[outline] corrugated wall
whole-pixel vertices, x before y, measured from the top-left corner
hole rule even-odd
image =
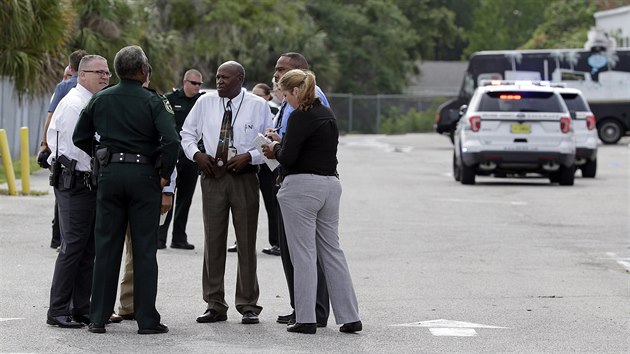
[[[13,83],[5,77],[0,77],[0,129],[5,129],[6,131],[11,154],[13,159],[19,157],[20,153],[20,148],[19,133],[21,127],[28,127],[29,131],[30,154],[35,155],[38,151],[40,142],[43,134],[43,127],[45,120],[49,103],[50,96],[44,97],[32,97],[25,95],[20,103],[14,89]]]

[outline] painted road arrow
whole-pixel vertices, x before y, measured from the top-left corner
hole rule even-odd
[[[505,329],[507,329],[507,327],[494,326],[467,322],[439,319],[437,320],[425,321],[394,325],[391,326],[408,327],[420,327],[429,328],[430,332],[435,336],[477,336],[476,328]]]

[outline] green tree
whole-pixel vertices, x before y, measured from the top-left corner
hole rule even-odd
[[[67,58],[62,54],[70,38],[70,34],[74,13],[65,1],[31,0],[1,0],[0,17],[0,75],[8,77],[13,80],[16,91],[20,98],[27,92],[35,95],[50,91],[59,80],[64,68],[67,64]]]
[[[140,45],[144,50],[153,68],[153,74],[150,85],[161,91],[167,91],[172,87],[173,77],[170,73],[173,64],[178,62],[176,40],[175,34],[158,30],[158,22],[154,20],[159,10],[150,0],[141,0],[132,2],[124,0],[73,0],[73,5],[79,15],[75,24],[74,37],[71,45],[73,49],[83,49],[90,53],[101,55],[108,59],[111,70],[114,70],[113,63],[115,55],[121,48],[130,45]],[[110,82],[114,83],[119,80],[114,76]]]
[[[406,83],[407,73],[412,72],[414,60],[410,55],[416,47],[418,38],[409,21],[393,1],[381,0],[359,0],[349,1],[323,0],[308,4],[308,11],[322,30],[327,32],[329,53],[336,56],[340,66],[340,78],[334,88],[336,92],[369,93],[388,92],[386,93],[400,92]]]
[[[465,1],[459,0],[434,0],[441,6],[445,7],[455,14],[454,25],[458,28],[459,34],[452,44],[444,46],[438,46],[435,59],[438,60],[461,60],[463,51],[468,44],[466,33],[470,32],[474,23],[473,13],[475,8],[479,6],[480,0],[469,0]]]
[[[531,36],[535,29],[543,20],[546,9],[550,2],[549,0],[481,0],[473,14],[474,22],[472,29],[467,36],[469,43],[464,52],[465,59],[473,53],[481,50],[507,50],[516,49],[525,43]]]
[[[180,78],[183,71],[192,67],[199,69],[206,77],[206,82],[210,82],[219,65],[228,60],[236,60],[245,66],[247,86],[252,86],[258,82],[270,83],[275,63],[281,53],[291,51],[301,52],[314,64],[312,68],[318,76],[318,83],[336,81],[337,74],[334,56],[330,56],[325,45],[327,33],[319,31],[311,17],[306,13],[304,0],[287,2],[276,0],[246,1],[242,2],[225,0],[154,0],[162,14],[159,19],[161,30],[179,33],[181,37],[180,53],[184,53],[174,68]]]
[[[463,39],[463,32],[456,22],[456,13],[447,7],[449,1],[441,0],[395,0],[395,2],[402,12],[407,18],[417,37],[416,45],[409,53],[411,58],[433,60],[438,60],[445,56],[447,51]],[[470,4],[469,0],[465,2],[460,1],[459,7],[462,4]]]
[[[593,15],[597,8],[594,4],[586,5],[584,1],[580,0],[570,0],[564,1],[554,0],[547,8],[545,12],[543,22],[537,27],[532,36],[522,47],[522,49],[572,48],[582,48],[587,39],[587,34],[589,30],[594,24],[594,19]]]

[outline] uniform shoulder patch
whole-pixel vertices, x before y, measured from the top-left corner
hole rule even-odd
[[[164,104],[166,110],[170,113],[174,115],[174,111],[170,103],[166,97],[164,96],[159,96],[161,97]]]

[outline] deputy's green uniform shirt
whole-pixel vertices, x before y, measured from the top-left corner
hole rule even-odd
[[[108,148],[111,153],[125,153],[140,154],[156,159],[160,154],[162,163],[159,175],[169,181],[177,160],[179,149],[180,139],[175,127],[172,110],[168,101],[148,90],[144,89],[139,81],[122,79],[119,84],[107,88],[95,94],[82,112],[75,129],[73,136],[73,141],[76,146],[92,156],[92,144],[95,131],[100,135],[100,146]]]
[[[185,94],[183,89],[179,89],[165,95],[172,107],[175,115],[176,131],[179,133],[181,130],[184,123],[186,117],[194,105],[196,101],[203,93],[199,93],[192,97],[187,97]]]

